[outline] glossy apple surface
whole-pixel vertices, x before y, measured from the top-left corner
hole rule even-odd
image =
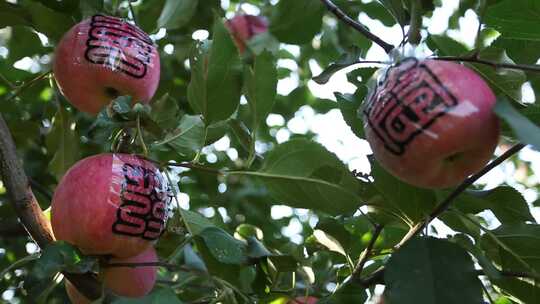
[[[56,239],[66,241],[78,247],[84,254],[101,255],[112,255],[118,257],[127,257],[136,255],[155,243],[164,230],[171,196],[167,183],[154,164],[138,156],[126,154],[99,154],[81,160],[68,170],[61,180],[54,193],[51,210],[51,223]]]
[[[138,266],[136,267],[103,267],[101,270],[101,277],[105,286],[118,295],[126,297],[131,297],[135,298],[142,297],[149,293],[155,284],[157,275],[157,266]],[[125,263],[134,264],[158,262],[158,258],[154,248],[151,247],[136,256],[128,258],[113,258],[107,263]]]
[[[91,301],[79,292],[74,286],[71,282],[66,279],[64,280],[65,284],[66,292],[72,304],[89,304],[92,302]]]
[[[456,186],[468,176],[477,172],[489,161],[497,145],[500,131],[498,119],[493,112],[496,97],[484,80],[469,68],[453,62],[408,58],[386,71],[377,84],[376,90],[370,95],[362,108],[365,134],[376,158],[383,167],[400,179],[413,185],[426,188],[442,188]]]
[[[240,53],[243,54],[245,51],[247,42],[254,36],[268,31],[268,24],[267,20],[263,17],[243,14],[240,14],[227,21],[226,25],[233,36],[233,39]]]
[[[137,27],[119,18],[101,15],[94,15],[71,28],[63,37],[56,47],[53,65],[54,76],[61,91],[68,101],[81,111],[92,114],[96,114],[114,98],[124,95],[131,95],[136,102],[149,102],[156,90],[160,79],[160,62],[157,50],[149,36]]]

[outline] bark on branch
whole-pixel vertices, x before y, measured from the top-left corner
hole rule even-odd
[[[28,233],[41,249],[54,240],[50,223],[45,217],[34,195],[30,186],[29,181],[17,156],[15,145],[8,127],[3,117],[0,112],[0,176],[7,190],[8,195],[13,206],[22,224]],[[82,293],[90,299],[97,299],[101,296],[102,288],[95,278],[90,274],[77,274],[63,273],[77,288]]]

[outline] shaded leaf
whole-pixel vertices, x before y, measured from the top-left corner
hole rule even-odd
[[[473,261],[466,251],[457,245],[444,240],[432,238],[417,238],[410,241],[393,254],[387,264],[384,277],[386,285],[385,296],[388,303],[411,304],[421,303],[426,304],[453,304],[457,303],[470,304],[482,303],[482,288],[481,283],[476,274]]]

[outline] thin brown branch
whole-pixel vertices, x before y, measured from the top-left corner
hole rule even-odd
[[[371,253],[378,238],[383,229],[383,227],[385,226],[376,224],[371,238],[367,246],[360,256],[356,266],[353,271],[352,274],[353,277],[357,277],[356,276],[360,277],[361,273],[364,268],[365,264],[369,259],[371,255]]]
[[[463,182],[442,201],[430,214],[427,218],[413,227],[394,248],[397,249],[420,232],[427,225],[434,219],[446,211],[457,197],[476,181],[493,169],[525,147],[527,145],[519,143],[515,145],[491,162],[478,172],[468,178]]]
[[[394,249],[398,249],[420,232],[434,219],[440,215],[449,208],[453,201],[463,192],[476,181],[490,171],[525,147],[527,145],[519,143],[515,145],[487,165],[477,173],[469,177],[445,198],[431,213],[427,218],[416,225],[410,230],[394,248]],[[367,278],[360,280],[360,283],[364,286],[370,286],[374,284],[378,284],[384,282],[384,266],[375,271]]]
[[[458,56],[441,56],[439,57],[433,57],[434,60],[453,61],[464,62],[477,63],[490,66],[497,69],[500,68],[520,70],[540,73],[540,65],[533,65],[517,64],[503,63],[482,59],[475,56],[460,57]]]
[[[41,80],[44,79],[51,74],[51,70],[47,72],[43,73],[30,80],[15,88],[13,92],[5,99],[6,102],[11,100],[17,97],[26,89],[30,87]]]
[[[16,154],[16,148],[9,130],[1,114],[0,115],[0,175],[5,186],[11,202],[21,222],[29,234],[39,246],[42,248],[54,240],[50,223],[44,215],[31,189],[28,179]],[[90,299],[96,299],[100,297],[102,288],[95,278],[89,274],[77,274],[63,273],[84,295]]]
[[[384,49],[387,54],[394,49],[394,46],[386,42],[379,37],[370,32],[366,27],[353,19],[346,14],[340,9],[330,0],[320,0],[327,8],[331,12],[338,18],[359,32],[367,38],[377,44]]]

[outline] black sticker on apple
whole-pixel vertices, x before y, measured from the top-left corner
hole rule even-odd
[[[395,155],[404,155],[407,145],[419,135],[429,131],[430,126],[434,124],[436,120],[442,117],[458,104],[458,100],[441,82],[429,67],[415,58],[408,58],[388,70],[372,95],[368,98],[363,112],[369,125],[376,135],[384,144],[385,148]]]
[[[155,48],[148,35],[135,26],[128,23],[119,18],[100,15],[94,15],[91,19],[86,45],[85,58],[92,63],[105,66],[135,78],[142,78],[146,75],[148,65],[152,64],[152,57],[155,56],[154,52]]]

